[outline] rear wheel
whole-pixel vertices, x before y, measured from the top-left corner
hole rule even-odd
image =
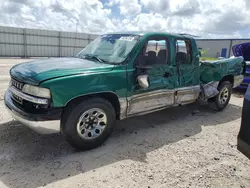
[[[232,86],[230,82],[226,81],[224,81],[218,86],[218,90],[219,92],[215,97],[208,99],[209,104],[211,108],[217,111],[221,111],[226,108],[230,100],[232,91]]]
[[[72,106],[67,108],[63,116],[62,132],[68,142],[75,148],[79,150],[86,150],[95,148],[99,146],[104,143],[104,141],[108,138],[112,131],[115,121],[115,112],[111,104],[107,101],[103,99],[99,98],[92,98],[94,99],[85,100],[80,103],[72,109]]]

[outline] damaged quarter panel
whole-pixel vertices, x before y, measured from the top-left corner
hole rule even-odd
[[[203,83],[208,83],[212,81],[219,81],[225,76],[229,75],[236,76],[242,74],[243,68],[243,58],[241,57],[237,57],[235,58],[223,59],[221,60],[209,62],[202,62],[200,66],[201,71],[200,80]]]
[[[40,83],[42,87],[50,88],[53,101],[53,107],[62,107],[66,105],[70,101],[75,98],[86,95],[106,92],[110,92],[114,93],[120,98],[126,97],[126,71],[125,66],[119,65],[114,67],[112,71],[106,72],[98,72],[94,73],[82,74],[57,78]]]

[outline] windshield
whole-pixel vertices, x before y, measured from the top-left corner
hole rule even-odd
[[[87,58],[91,56],[97,58],[103,62],[110,63],[120,63],[125,60],[129,53],[135,45],[139,39],[140,37],[139,35],[121,34],[110,34],[106,35],[103,35],[99,37],[93,41],[88,45],[80,52],[77,55],[77,57],[82,58]]]

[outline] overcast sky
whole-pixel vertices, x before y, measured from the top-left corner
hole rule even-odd
[[[48,29],[64,31],[76,31],[80,32],[97,33],[97,34],[114,31],[135,30],[142,30],[140,31],[151,30],[173,32],[182,32],[198,35],[205,38],[235,38],[250,37],[250,0],[158,0],[104,0],[100,1],[96,0],[0,0],[0,25],[33,28]]]

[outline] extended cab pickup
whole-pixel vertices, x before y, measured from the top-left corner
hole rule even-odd
[[[55,58],[24,63],[16,65],[10,69],[11,83],[5,94],[5,103],[13,118],[40,133],[46,134],[60,132],[73,147],[84,150],[94,148],[103,143],[111,133],[116,120],[144,114],[170,107],[188,104],[195,102],[199,99],[207,101],[217,111],[223,110],[227,105],[230,99],[232,88],[236,87],[243,81],[244,58],[240,57],[220,60],[212,62],[199,62],[199,53],[195,40],[188,35],[153,32],[128,32],[126,33],[114,33],[102,35],[88,45],[74,57],[68,58]]]

